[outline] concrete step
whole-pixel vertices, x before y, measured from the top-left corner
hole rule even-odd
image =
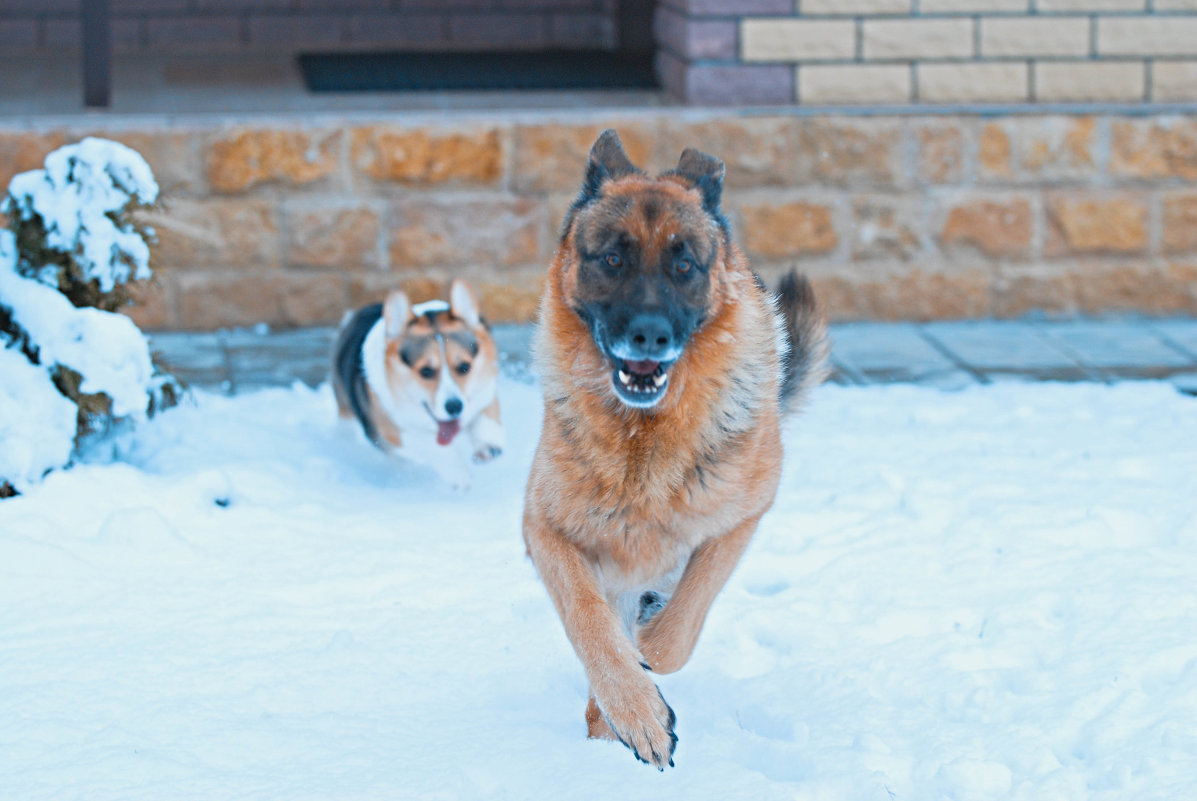
[[[1009,379],[1108,382],[1145,378],[1169,379],[1185,392],[1197,393],[1197,317],[1162,320],[975,321],[924,323],[845,323],[831,326],[833,382],[846,385],[912,383],[951,389]],[[162,332],[150,334],[151,346],[169,370],[189,384],[232,394],[270,386],[287,386],[298,380],[314,387],[327,379],[330,350],[335,328],[325,327],[275,331],[262,326],[205,333]],[[504,324],[493,327],[504,373],[520,380],[533,381],[529,356],[531,333],[530,325]]]

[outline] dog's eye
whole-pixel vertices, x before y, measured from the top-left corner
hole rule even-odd
[[[419,370],[419,374],[422,378],[427,379],[431,379],[435,378],[437,371],[430,366],[424,366]]]
[[[613,268],[619,268],[622,264],[622,259],[617,253],[609,253],[605,255],[604,260],[607,266]]]
[[[685,274],[691,271],[693,267],[693,262],[688,259],[682,258],[676,264],[676,269],[678,273]]]
[[[466,362],[461,362],[456,368],[457,373],[463,375],[467,374],[470,371],[471,367],[470,363]]]

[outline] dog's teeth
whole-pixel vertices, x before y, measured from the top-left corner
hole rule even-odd
[[[663,385],[667,379],[667,376],[663,373],[653,376],[653,381],[656,386],[659,387]]]
[[[631,376],[627,373],[621,370],[617,373],[622,383],[628,386],[631,382]]]

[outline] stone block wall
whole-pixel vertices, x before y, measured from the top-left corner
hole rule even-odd
[[[493,48],[508,49],[614,47],[617,39],[616,0],[330,0],[109,0],[113,46],[116,53],[175,53],[188,51],[238,50],[294,52],[343,48],[373,48],[456,51]],[[0,49],[6,53],[35,51],[56,53],[81,47],[80,0],[0,0]]]
[[[656,19],[659,72],[667,89],[691,103],[723,105],[956,104],[1112,102],[1123,103],[1197,101],[1197,3],[1192,0],[661,0]]]
[[[392,287],[403,286],[418,300],[438,296],[451,276],[464,275],[479,289],[485,313],[495,321],[527,321],[535,315],[543,275],[557,243],[560,223],[580,184],[589,147],[602,128],[616,126],[632,159],[654,173],[670,169],[685,146],[697,146],[727,161],[725,208],[737,240],[766,279],[794,266],[809,272],[832,319],[935,319],[1094,314],[1197,315],[1197,115],[822,116],[657,110],[604,115],[585,112],[411,116],[374,119],[122,120],[121,125],[82,121],[63,128],[0,123],[0,187],[15,171],[37,167],[50,149],[89,134],[109,136],[141,151],[163,186],[163,206],[150,217],[161,241],[153,253],[161,279],[131,316],[150,329],[204,329],[265,323],[280,327],[335,323],[346,309],[380,298]]]

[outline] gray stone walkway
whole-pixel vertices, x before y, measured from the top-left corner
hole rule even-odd
[[[834,382],[846,385],[913,383],[951,389],[1006,380],[1041,380],[1110,382],[1133,379],[1167,379],[1186,393],[1197,394],[1197,319],[1123,320],[1037,321],[971,321],[924,323],[851,323],[832,325]],[[281,332],[253,329],[200,333],[151,333],[151,344],[174,373],[192,385],[232,394],[269,386],[286,386],[297,380],[314,386],[326,380],[333,328],[313,328]],[[494,328],[506,373],[530,380],[528,361],[529,326],[501,325]]]

